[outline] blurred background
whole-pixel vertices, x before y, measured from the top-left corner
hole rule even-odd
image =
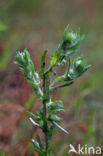
[[[53,99],[61,99],[64,103],[66,112],[62,115],[64,119],[61,125],[68,130],[70,134],[68,136],[56,130],[52,141],[54,154],[56,156],[68,156],[69,144],[73,144],[76,148],[78,144],[92,146],[96,147],[97,146],[103,147],[103,72],[102,74],[103,66],[103,1],[91,0],[52,0],[0,0],[0,153],[5,152],[5,156],[38,156],[33,150],[33,146],[31,143],[31,138],[35,138],[38,133],[42,134],[40,130],[29,123],[28,118],[25,112],[28,110],[36,112],[40,106],[40,103],[27,82],[20,72],[17,66],[13,64],[16,51],[20,50],[21,51],[26,47],[29,51],[37,71],[40,67],[40,60],[42,53],[46,48],[49,51],[48,60],[52,52],[57,46],[63,33],[65,26],[69,23],[72,27],[76,28],[80,27],[82,34],[85,34],[85,38],[82,42],[78,55],[82,55],[89,61],[87,62],[93,66],[82,78],[80,78],[70,87],[65,88],[55,92],[52,96]],[[71,156],[75,156],[72,153]]]

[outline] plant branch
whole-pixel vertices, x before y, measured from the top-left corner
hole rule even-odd
[[[65,57],[66,56],[61,56],[63,57],[59,57],[56,61],[55,64],[54,64],[47,69],[47,71],[45,71],[45,75],[47,75],[51,70],[52,72],[52,70],[57,64],[59,60],[60,62],[60,59],[64,59]]]
[[[55,65],[51,66],[47,69],[47,72],[46,70],[44,74],[47,75],[51,70],[52,72],[52,68],[53,69]]]
[[[46,101],[46,96],[45,98],[46,90],[46,76],[44,72],[45,66],[45,61],[43,64],[43,101],[44,115],[44,120],[43,118],[44,124],[44,129],[45,137],[46,151],[46,156],[47,156],[48,152],[48,131],[47,118],[47,114]]]
[[[73,83],[73,81],[63,84],[50,88],[50,92],[51,92],[59,88],[61,88],[72,85]]]

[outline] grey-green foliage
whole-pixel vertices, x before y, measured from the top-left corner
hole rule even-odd
[[[18,52],[17,51],[15,64],[17,64],[20,68],[21,72],[26,78],[32,87],[34,91],[40,100],[42,100],[43,105],[42,103],[41,109],[36,112],[36,115],[31,112],[27,111],[31,123],[35,126],[40,127],[43,132],[45,136],[45,142],[42,141],[39,135],[37,135],[37,140],[36,142],[33,138],[32,141],[35,147],[35,149],[39,154],[41,156],[51,156],[53,155],[51,145],[51,138],[53,134],[53,131],[55,127],[67,134],[69,133],[57,123],[59,121],[63,119],[59,117],[58,112],[63,112],[64,110],[62,101],[52,101],[51,96],[50,98],[50,93],[59,88],[68,86],[72,84],[73,84],[74,80],[79,77],[87,71],[90,67],[90,65],[86,65],[88,60],[84,60],[80,55],[80,57],[76,57],[73,61],[71,59],[72,55],[76,53],[80,44],[81,39],[82,40],[83,36],[80,35],[80,30],[76,31],[78,32],[74,32],[69,28],[69,24],[65,30],[63,36],[57,49],[53,51],[52,55],[50,59],[50,65],[47,70],[46,68],[45,70],[45,63],[46,65],[45,58],[47,54],[47,51],[44,52],[42,56],[41,61],[40,74],[38,74],[35,70],[34,65],[30,57],[29,53],[27,49],[24,50],[24,52]],[[64,65],[67,64],[67,68],[63,75],[59,76],[60,75],[56,74],[55,67],[62,66]],[[54,79],[51,83],[50,78],[50,77],[53,73],[54,77]],[[43,83],[42,82],[42,86],[40,89],[40,79],[42,79]],[[57,85],[56,84],[57,82],[61,84]]]
[[[42,94],[43,95],[41,90],[39,86],[40,82],[38,73],[35,71],[34,66],[34,65],[26,48],[23,53],[19,52],[17,52],[16,57],[15,65],[16,63],[20,68],[21,73],[24,75],[32,87],[33,89],[40,99],[42,98]]]

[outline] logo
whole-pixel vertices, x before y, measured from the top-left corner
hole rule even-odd
[[[97,154],[98,155],[102,153],[102,151],[101,147],[91,147],[93,146],[90,147],[86,145],[83,147],[79,144],[78,145],[77,149],[75,149],[75,147],[71,144],[69,145],[70,149],[68,153],[68,154],[72,153],[81,154]]]

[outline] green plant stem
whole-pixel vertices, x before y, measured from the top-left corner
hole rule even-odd
[[[74,83],[73,82],[72,80],[71,82],[63,84],[50,88],[50,92],[51,92],[59,88],[62,88],[70,85]]]
[[[44,72],[43,75],[43,101],[44,115],[44,129],[45,137],[46,151],[46,156],[48,155],[48,127],[47,118],[47,114],[46,101],[45,95],[46,91],[46,86],[45,88],[46,84],[46,76]],[[45,61],[43,67],[45,70]]]
[[[51,70],[55,67],[55,63],[54,65],[49,67],[47,70],[47,72],[46,70],[44,74],[46,75],[51,71],[53,71]]]
[[[52,72],[52,70],[57,64],[60,59],[64,59],[65,57],[66,56],[61,56],[63,57],[58,58],[54,65],[50,66],[47,70],[46,72],[45,70],[45,75],[47,75],[51,70]]]

